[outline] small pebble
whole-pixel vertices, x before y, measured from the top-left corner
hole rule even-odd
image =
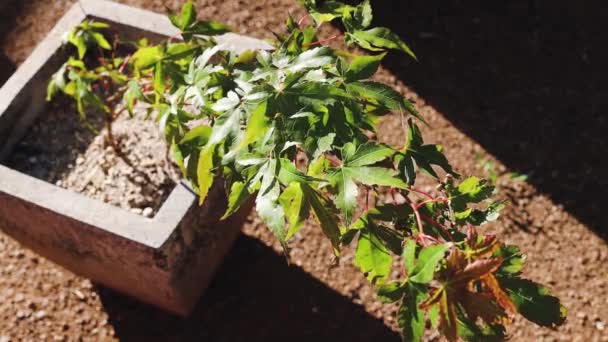
[[[76,160],[76,164],[79,165],[83,164],[85,160],[84,159],[83,157],[78,157]]]
[[[41,310],[37,312],[36,312],[34,316],[37,319],[41,319],[45,317],[46,317],[46,311],[42,310]]]
[[[150,218],[152,217],[154,213],[152,208],[148,207],[146,207],[143,211],[143,213],[142,211],[143,216]]]
[[[141,215],[142,213],[142,209],[140,208],[133,208],[130,210],[133,214],[134,213],[138,215]]]
[[[16,315],[18,319],[23,319],[29,316],[29,315],[26,311],[20,310],[19,310]]]
[[[84,294],[79,290],[74,290],[73,292],[76,296],[77,297],[81,300],[84,300],[85,298]]]
[[[21,293],[17,293],[19,294],[16,294],[13,301],[16,303],[22,302],[25,298],[25,296]]]
[[[602,331],[605,329],[605,323],[603,321],[599,320],[595,322],[595,326],[597,330]]]

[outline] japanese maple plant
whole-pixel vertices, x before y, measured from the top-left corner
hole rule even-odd
[[[227,32],[229,28],[214,21],[197,21],[192,2],[186,3],[178,14],[169,11],[169,19],[182,33],[155,45],[121,40],[118,36],[107,38],[108,24],[86,20],[67,35],[76,52],[51,79],[48,88],[49,99],[60,92],[73,98],[84,121],[87,108],[104,114],[109,145],[120,150],[120,139],[112,135],[111,123],[123,109],[134,115],[142,111],[156,119],[175,161],[203,203],[214,180],[225,182],[228,204],[224,219],[236,211],[253,197],[257,213],[280,242],[288,258],[289,241],[312,216],[332,244],[336,257],[345,245],[355,245],[355,265],[367,276],[382,301],[398,303],[397,319],[404,341],[420,341],[427,329],[436,329],[449,340],[500,340],[506,336],[505,327],[517,312],[538,325],[553,327],[565,321],[565,308],[541,285],[520,276],[525,260],[518,247],[500,242],[496,236],[482,233],[478,227],[496,219],[505,204],[491,199],[494,189],[488,181],[474,177],[462,178],[452,168],[439,145],[424,143],[419,127],[424,121],[414,105],[391,87],[371,80],[386,53],[392,49],[416,58],[407,45],[386,27],[372,27],[372,8],[367,0],[355,6],[333,1],[300,0],[310,14],[299,20],[289,17],[284,32],[273,34],[276,38],[273,51],[247,51],[237,54],[219,46],[213,36]],[[375,135],[378,119],[388,114],[401,116],[404,123],[403,145],[397,147],[379,143]],[[342,21],[344,45],[370,51],[364,55],[329,47],[317,37],[318,26],[333,21]],[[423,176],[437,185],[427,193],[416,186]]]

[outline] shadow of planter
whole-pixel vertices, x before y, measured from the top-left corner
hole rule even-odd
[[[238,234],[251,205],[245,205],[241,211],[226,221],[219,220],[226,207],[226,197],[221,181],[216,180],[204,205],[198,206],[196,196],[187,183],[178,184],[153,219],[149,219],[53,185],[0,165],[0,228],[27,247],[74,272],[143,301],[180,315],[188,315],[209,283],[215,271]],[[0,161],[8,155],[36,118],[45,113],[46,84],[50,76],[67,58],[68,50],[63,47],[62,35],[87,18],[105,21],[127,38],[147,36],[152,41],[177,34],[166,16],[102,0],[82,0],[73,6],[0,90]],[[237,51],[255,48],[269,48],[269,45],[257,40],[232,34],[217,38],[219,44]]]
[[[0,53],[0,87],[4,84],[9,77],[15,72],[16,68],[14,64],[12,62],[8,57],[3,54]]]
[[[246,341],[371,341],[394,342],[401,341],[399,334],[393,331],[380,320],[372,316],[360,305],[354,304],[351,298],[341,295],[297,266],[287,264],[284,257],[254,238],[242,234],[229,253],[205,295],[198,303],[190,316],[183,319],[134,301],[111,290],[103,288],[96,289],[109,319],[108,323],[112,326],[118,339],[126,341]]]

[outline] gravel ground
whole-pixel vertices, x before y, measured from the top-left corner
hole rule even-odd
[[[436,14],[431,4],[422,8],[413,7],[400,27],[409,28],[414,49],[422,56],[418,66],[395,58],[388,60],[377,79],[392,85],[414,101],[430,124],[423,132],[428,141],[441,142],[457,170],[464,175],[488,173],[479,159],[493,164],[503,196],[512,202],[500,221],[487,228],[511,243],[519,244],[528,255],[527,277],[549,285],[570,311],[566,324],[555,330],[541,329],[519,318],[509,330],[513,341],[608,341],[608,288],[605,276],[608,272],[608,250],[600,229],[607,221],[600,216],[601,205],[588,204],[590,182],[579,185],[576,180],[600,174],[606,166],[596,160],[596,154],[606,151],[602,135],[595,132],[606,123],[596,111],[588,110],[588,104],[581,105],[583,118],[595,119],[593,126],[576,135],[559,127],[579,127],[569,121],[549,119],[556,105],[566,98],[561,90],[545,84],[538,99],[538,78],[558,73],[549,67],[540,74],[529,68],[542,68],[543,55],[548,62],[561,61],[572,86],[567,98],[596,99],[587,97],[589,84],[577,90],[574,86],[597,78],[569,70],[584,64],[587,71],[599,67],[593,46],[604,52],[594,32],[604,32],[602,19],[592,25],[575,10],[567,12],[578,52],[587,52],[587,59],[579,53],[572,59],[561,38],[568,27],[551,36],[550,24],[561,20],[558,10],[530,18],[545,26],[537,32],[527,30],[528,20],[511,33],[533,47],[509,52],[518,58],[504,58],[495,48],[496,59],[484,59],[486,50],[501,44],[505,29],[499,25],[511,10],[519,11],[535,1],[516,1],[503,17],[480,4],[467,5],[454,12]],[[252,216],[212,285],[189,319],[178,319],[84,280],[35,255],[4,235],[0,235],[0,340],[200,340],[221,341],[260,340],[397,341],[393,307],[379,305],[366,281],[352,268],[352,253],[348,253],[335,265],[329,246],[315,225],[308,225],[295,238],[291,266],[286,265],[270,233]],[[28,1],[2,13],[0,26],[10,27],[0,47],[13,63],[19,65],[72,1]],[[262,38],[269,36],[267,29],[279,30],[287,11],[299,16],[303,12],[290,0],[256,1],[198,1],[201,17],[223,20],[240,32]],[[388,117],[381,126],[381,137],[387,142],[401,143],[403,138],[398,117]],[[157,11],[178,1],[120,1]],[[458,34],[459,22],[476,25],[488,18],[496,20],[469,35]],[[387,6],[380,16],[384,25],[393,25],[399,12]],[[541,52],[531,67],[518,60],[533,50],[535,40]],[[512,181],[508,175],[515,170],[533,174],[528,181]],[[518,92],[499,97],[497,86],[517,88]],[[569,170],[558,157],[563,155],[578,162]],[[496,69],[486,73],[477,64],[470,66],[467,58]],[[594,148],[581,149],[580,142],[593,142]],[[444,105],[442,94],[456,105]],[[15,24],[4,19],[19,15]],[[604,190],[602,178],[595,192]],[[512,113],[514,122],[503,119]],[[440,46],[454,48],[453,54]],[[559,180],[568,185],[551,185]],[[598,83],[598,93],[606,87]],[[430,72],[427,80],[421,70]],[[510,67],[505,60],[516,60]],[[475,104],[467,107],[467,99]]]

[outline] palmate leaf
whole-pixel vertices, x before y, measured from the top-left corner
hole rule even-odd
[[[399,188],[405,188],[408,186],[402,181],[396,177],[394,172],[387,168],[369,166],[385,159],[393,154],[394,150],[382,144],[367,143],[361,145],[354,151],[355,147],[351,144],[346,144],[343,150],[344,158],[344,164],[339,168],[331,169],[328,174],[330,183],[337,189],[336,204],[338,208],[342,211],[347,226],[351,224],[358,194],[358,187],[356,182],[372,186],[387,186]]]
[[[447,173],[457,177],[459,176],[452,168],[444,154],[440,145],[424,145],[422,135],[418,126],[410,118],[408,121],[408,133],[406,143],[402,152],[395,158],[399,166],[399,171],[410,185],[414,184],[416,177],[416,167],[435,178],[439,178],[432,166],[435,165],[440,167]]]
[[[449,249],[449,244],[443,244],[439,245],[434,245],[424,248],[421,250],[413,268],[408,269],[409,281],[421,284],[427,284],[432,280],[436,269],[439,263],[443,259],[445,252]],[[408,250],[408,254],[407,258],[411,260],[411,250]],[[411,261],[409,263],[411,268]]]
[[[385,49],[389,49],[400,50],[406,53],[416,60],[418,60],[416,56],[406,43],[402,41],[400,37],[385,27],[377,27],[367,30],[358,30],[348,33],[349,38],[350,38],[362,48],[373,51],[381,51]]]
[[[485,180],[473,176],[465,179],[456,187],[450,186],[446,187],[447,193],[448,191],[451,206],[457,215],[457,219],[464,221],[469,219],[473,211],[473,210],[467,208],[468,204],[473,203],[478,203],[487,199],[490,198],[495,188]],[[493,210],[499,209],[501,207],[495,208],[490,207],[488,210],[491,215]]]
[[[403,287],[404,296],[397,312],[397,320],[401,330],[401,335],[404,341],[409,341],[416,342],[421,341],[424,335],[425,324],[426,322],[425,312],[418,307],[426,297],[427,295],[424,291],[416,286],[408,284]]]
[[[382,83],[371,81],[355,81],[357,82],[346,83],[346,87],[347,91],[357,97],[365,98],[374,104],[391,111],[398,111],[402,112],[406,111],[421,121],[425,122],[421,115],[417,111],[411,102],[410,102],[392,88]]]
[[[129,81],[127,85],[127,89],[123,96],[123,101],[128,111],[131,116],[134,114],[133,109],[137,100],[144,100],[145,96],[138,82],[134,79]]]

